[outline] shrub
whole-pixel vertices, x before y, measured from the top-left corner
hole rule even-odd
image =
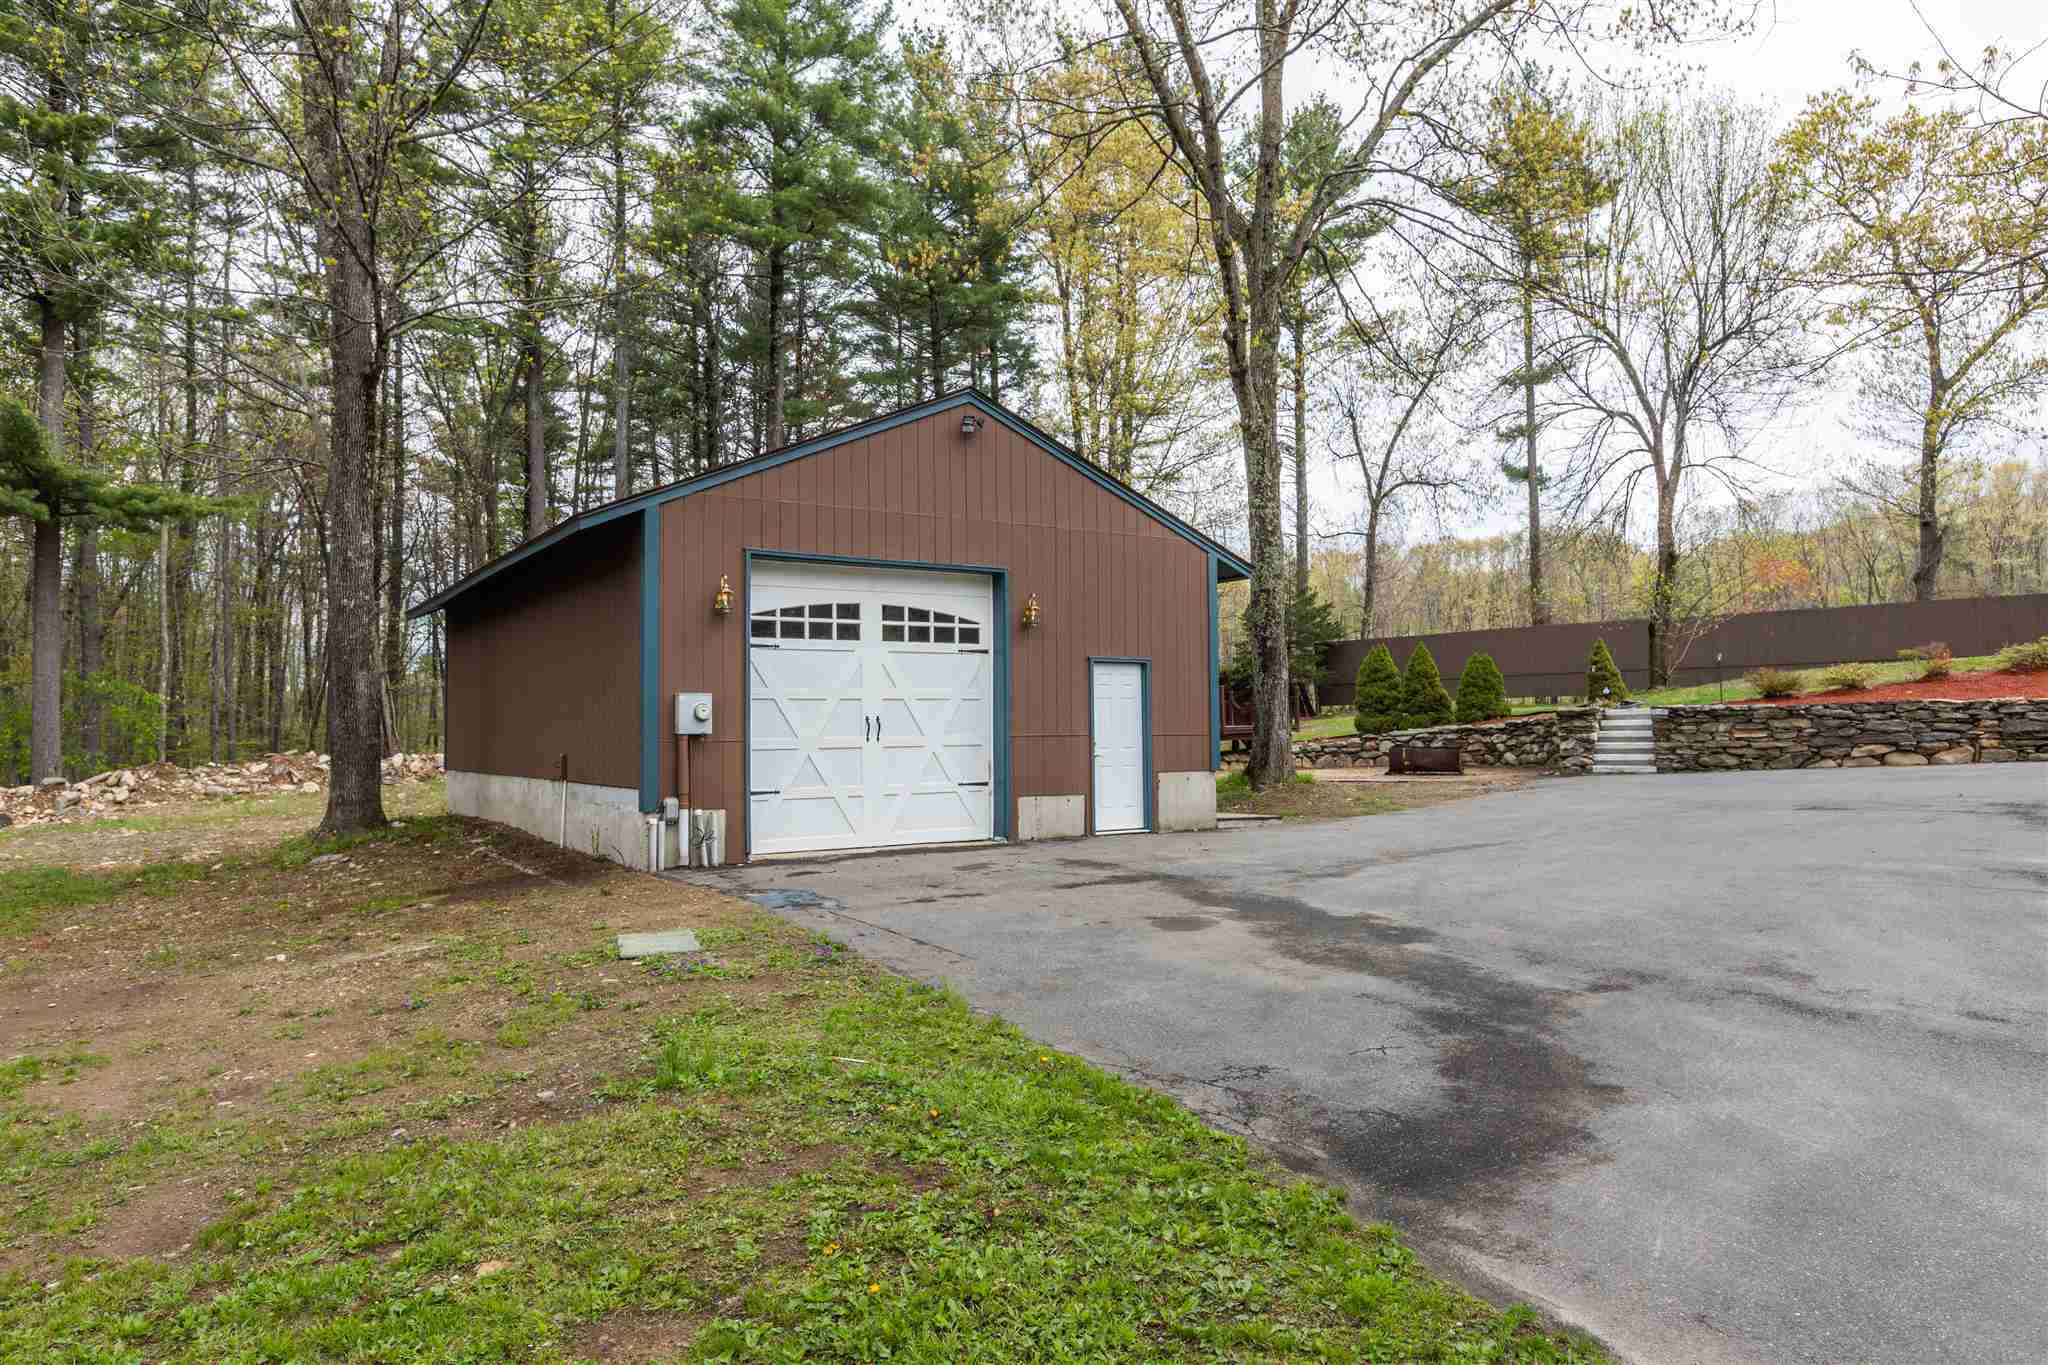
[[[1594,705],[1627,700],[1629,692],[1622,675],[1615,662],[1603,638],[1596,640],[1589,656],[1587,675],[1587,700]]]
[[[1931,642],[1924,645],[1909,648],[1899,651],[1900,660],[1921,661],[1923,665],[1921,676],[1922,680],[1937,680],[1950,676],[1953,670],[1953,656],[1950,647],[1941,642]]]
[[[1494,660],[1484,652],[1475,652],[1467,660],[1460,674],[1455,705],[1456,719],[1461,722],[1470,723],[1509,715],[1504,679]]]
[[[1760,696],[1768,698],[1778,698],[1796,695],[1803,689],[1804,679],[1799,673],[1770,666],[1763,666],[1750,673],[1747,680]]]
[[[1403,728],[1416,728],[1449,723],[1454,719],[1455,707],[1432,656],[1425,645],[1418,643],[1411,655],[1403,675]]]
[[[1356,677],[1354,729],[1360,734],[1376,734],[1399,728],[1403,704],[1403,682],[1389,650],[1384,643],[1376,643],[1361,662]]]
[[[1857,663],[1845,663],[1831,666],[1821,671],[1818,676],[1823,691],[1859,691],[1868,688],[1874,680],[1874,671],[1869,665]]]
[[[2015,643],[2007,646],[1996,656],[1997,666],[2003,670],[2025,673],[2048,671],[2048,634],[2036,641]]]

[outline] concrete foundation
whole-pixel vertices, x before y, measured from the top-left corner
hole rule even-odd
[[[1205,770],[1188,772],[1164,772],[1157,775],[1156,829],[1161,832],[1213,829],[1217,827],[1216,775]]]
[[[451,770],[447,774],[446,795],[451,813],[491,820],[514,827],[545,840],[645,871],[649,863],[648,830],[636,790],[568,782],[564,806],[564,783],[532,778]],[[664,860],[671,865],[675,862],[676,836],[673,827],[665,828]]]
[[[1022,797],[1018,799],[1016,840],[1023,841],[1058,838],[1078,838],[1085,834],[1085,796],[1076,795]]]

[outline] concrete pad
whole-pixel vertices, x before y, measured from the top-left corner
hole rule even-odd
[[[617,938],[618,956],[623,959],[682,954],[700,951],[699,941],[693,930],[680,930],[621,934]]]

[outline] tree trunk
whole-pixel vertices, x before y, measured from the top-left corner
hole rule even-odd
[[[1551,616],[1544,580],[1542,530],[1536,413],[1535,350],[1533,296],[1526,287],[1522,292],[1523,381],[1525,464],[1528,506],[1528,537],[1527,548],[1530,619],[1532,625],[1549,624]]]
[[[106,623],[103,617],[96,526],[90,519],[81,524],[76,542],[73,581],[74,616],[78,624],[77,672],[86,690],[80,701],[80,738],[87,764],[96,771],[104,748],[104,711],[93,681],[104,667]],[[96,439],[96,423],[90,390],[83,387],[79,391],[78,448],[81,462],[91,461]],[[86,341],[80,335],[77,343],[82,352]]]
[[[1649,632],[1649,659],[1652,687],[1670,686],[1674,665],[1672,652],[1675,641],[1676,615],[1676,579],[1680,556],[1675,533],[1675,510],[1678,490],[1676,477],[1659,473],[1657,492],[1657,536],[1655,573],[1652,587]]]
[[[544,403],[545,363],[536,323],[526,340],[525,373],[525,538],[531,540],[542,534],[550,525],[548,473],[545,443],[545,412]]]
[[[62,507],[52,505],[44,518],[33,522],[31,585],[31,782],[62,775],[62,679],[64,623],[62,609]],[[38,416],[50,458],[64,459],[64,399],[68,353],[67,329],[54,300],[46,298],[39,303],[40,318]]]
[[[313,53],[300,64],[307,120],[309,199],[316,205],[326,280],[332,411],[325,509],[329,545],[325,645],[330,785],[321,834],[337,835],[377,828],[386,823],[381,801],[382,689],[376,649],[377,604],[372,580],[376,548],[371,542],[371,490],[382,353],[376,324],[375,240],[355,177],[362,170],[344,149],[358,96],[354,54],[347,36],[352,33],[346,0],[322,0],[305,5],[302,39]]]
[[[388,538],[385,611],[384,670],[394,688],[401,683],[404,670],[404,555],[406,460],[403,345],[396,342],[391,349],[392,380],[390,388],[390,433],[385,452],[390,481],[386,517]]]
[[[161,708],[157,736],[157,762],[168,762],[170,724],[169,692],[173,662],[172,563],[174,551],[174,539],[170,520],[166,519],[159,527],[159,680],[158,695]]]
[[[1294,769],[1291,742],[1292,715],[1286,618],[1289,575],[1282,511],[1282,459],[1277,430],[1278,354],[1273,339],[1278,322],[1269,283],[1260,279],[1247,291],[1251,298],[1247,328],[1235,318],[1226,328],[1226,342],[1234,359],[1231,368],[1245,450],[1250,550],[1253,569],[1247,616],[1254,666],[1255,722],[1249,745],[1248,779],[1256,789],[1291,780]]]
[[[1939,412],[1946,399],[1942,387],[1937,379],[1930,386],[1929,408],[1924,418],[1917,481],[1917,550],[1912,582],[1914,601],[1925,602],[1935,600],[1945,548],[1945,531],[1939,520]]]
[[[625,118],[623,92],[615,93],[610,131],[610,157],[612,165],[611,222],[613,256],[612,285],[612,400],[614,495],[623,497],[631,491],[631,464],[629,446],[629,359],[627,335],[626,254]],[[607,25],[613,41],[618,41],[619,9],[617,0],[606,0]]]
[[[785,248],[777,246],[769,248],[766,307],[767,411],[763,450],[776,450],[786,443],[785,401],[785,385],[781,335],[783,300],[786,283]]]
[[[1296,540],[1295,551],[1295,589],[1297,594],[1305,594],[1308,590],[1310,561],[1307,459],[1305,319],[1297,317],[1291,324],[1293,350],[1291,371],[1293,408],[1293,437]]]
[[[1364,541],[1364,571],[1361,586],[1361,637],[1371,637],[1374,633],[1374,618],[1378,568],[1377,556],[1378,530],[1381,509],[1379,499],[1369,500],[1367,524]]]

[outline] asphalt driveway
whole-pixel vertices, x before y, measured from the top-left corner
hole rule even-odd
[[[1321,824],[764,865],[705,875],[826,930],[900,970],[946,984],[1040,1038],[1178,1095],[1219,1124],[1252,1135],[1293,1164],[1348,1183],[1363,1211],[1398,1223],[1439,1263],[1591,1329],[1629,1358],[1662,1362],[2041,1362],[2048,1346],[2048,766],[1564,779],[1428,810]]]

